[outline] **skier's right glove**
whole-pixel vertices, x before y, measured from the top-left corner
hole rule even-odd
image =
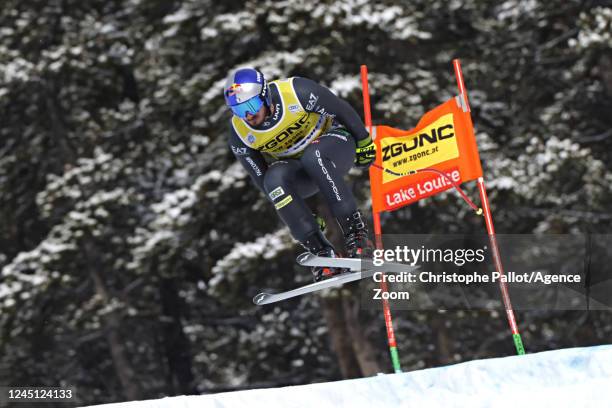
[[[372,140],[370,136],[365,139],[357,141],[356,153],[355,164],[360,167],[368,167],[375,161],[376,155],[376,147]]]

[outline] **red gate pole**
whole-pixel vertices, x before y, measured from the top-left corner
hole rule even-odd
[[[493,257],[495,266],[500,275],[505,277],[505,273],[503,267],[495,233],[492,216],[483,177],[479,177],[477,182],[479,189],[481,201],[482,202],[486,227],[492,249]],[[499,283],[503,301],[516,350],[519,355],[525,354],[525,351],[516,321],[508,290],[507,285],[504,279],[500,279]],[[460,95],[464,102],[468,112],[470,112],[468,97],[461,69],[460,62],[458,59],[454,59],[453,64]],[[470,126],[472,125],[470,119]]]
[[[382,302],[385,322],[392,364],[395,373],[402,373],[401,369],[395,336],[393,326],[391,312],[388,300],[383,296]],[[374,138],[371,115],[368,80],[368,73],[366,65],[361,65],[361,75],[363,98],[365,124],[369,131],[371,137]],[[382,231],[380,221],[380,213],[373,211],[373,220],[376,245],[376,249],[382,249]],[[383,278],[381,284],[381,289],[383,293],[387,293],[388,289],[386,282]],[[370,178],[372,173],[370,171]]]

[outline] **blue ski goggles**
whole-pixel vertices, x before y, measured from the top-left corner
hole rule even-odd
[[[263,105],[263,100],[258,96],[256,96],[242,103],[235,105],[229,107],[233,113],[233,114],[245,120],[247,113],[254,115],[260,110]]]

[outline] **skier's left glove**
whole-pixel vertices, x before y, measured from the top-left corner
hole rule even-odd
[[[368,138],[358,141],[357,142],[355,164],[360,167],[368,167],[375,161],[376,155],[376,147],[371,138],[368,134]]]

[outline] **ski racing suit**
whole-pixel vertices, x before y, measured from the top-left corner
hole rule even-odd
[[[354,164],[356,152],[356,142],[368,138],[369,134],[357,113],[347,102],[339,98],[328,89],[307,78],[294,77],[290,79],[271,81],[269,87],[274,112],[255,129],[235,115],[231,119],[229,145],[233,153],[249,174],[255,184],[269,199],[295,239],[303,242],[320,227],[304,199],[321,192],[332,213],[344,231],[349,230],[349,217],[358,210],[351,190],[343,178]],[[266,160],[264,154],[273,159],[270,165]]]

